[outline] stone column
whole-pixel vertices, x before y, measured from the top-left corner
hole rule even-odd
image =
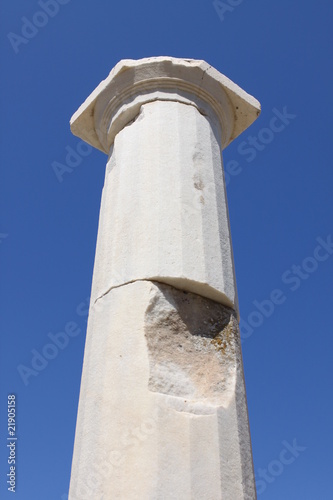
[[[256,119],[260,111],[259,103],[227,78],[203,61],[165,57],[125,60],[118,63],[73,116],[70,124],[73,133],[108,155],[101,208],[71,476],[70,500],[96,499],[149,500],[232,500],[256,498],[238,322],[238,305],[221,153],[224,148]]]

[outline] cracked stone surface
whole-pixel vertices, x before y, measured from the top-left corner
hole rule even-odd
[[[98,498],[113,499],[185,500],[254,499],[255,494],[245,390],[238,328],[234,311],[218,303],[191,293],[185,293],[168,285],[146,281],[138,281],[112,290],[97,302],[90,310],[72,469],[70,500]]]

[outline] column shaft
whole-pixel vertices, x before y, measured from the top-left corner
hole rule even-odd
[[[259,116],[260,104],[206,62],[162,57],[120,62],[73,116],[71,126],[74,133],[108,155],[102,199],[73,458],[69,500],[130,500],[254,500],[256,496],[239,331],[237,295],[221,151]]]

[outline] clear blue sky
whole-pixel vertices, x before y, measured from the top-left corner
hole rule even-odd
[[[227,189],[243,330],[243,352],[255,470],[261,499],[331,500],[332,496],[332,372],[333,182],[331,132],[332,118],[332,23],[333,5],[330,0],[310,1],[225,0],[230,9],[217,11],[210,0],[129,1],[85,0],[58,0],[46,15],[36,0],[1,0],[1,174],[1,208],[0,237],[1,276],[0,498],[11,498],[6,486],[7,462],[7,394],[17,395],[17,500],[65,500],[68,490],[85,336],[87,299],[90,293],[100,200],[106,156],[96,150],[77,160],[78,165],[59,182],[51,163],[64,163],[69,148],[78,148],[79,140],[70,134],[69,119],[75,110],[120,59],[160,55],[204,59],[261,101],[261,118],[224,152],[224,164],[230,172]],[[75,334],[62,349],[49,348],[49,364],[22,376],[22,366],[32,369],[33,352],[40,353],[65,326]]]

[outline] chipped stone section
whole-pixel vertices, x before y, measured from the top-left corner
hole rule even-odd
[[[90,308],[73,459],[69,500],[90,500],[95,498],[137,500],[160,500],[164,499],[185,500],[252,500],[256,498],[246,400],[238,330],[234,312],[218,303],[191,293],[184,293],[168,285],[142,280],[113,289]]]
[[[200,401],[209,404],[227,406],[235,390],[237,364],[241,361],[240,356],[240,341],[235,311],[218,303],[195,294],[181,291],[167,285],[156,283],[152,289],[150,302],[146,312],[146,320],[145,333],[147,340],[150,368],[149,387],[152,391],[187,399],[188,403]]]

